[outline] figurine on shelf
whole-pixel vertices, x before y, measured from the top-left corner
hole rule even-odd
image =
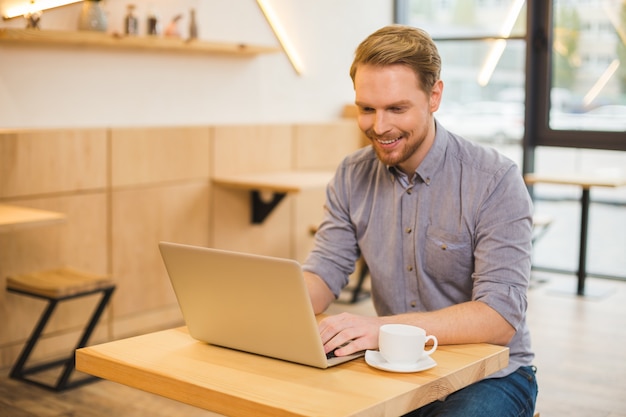
[[[182,16],[181,14],[177,14],[171,21],[165,29],[164,34],[165,36],[169,37],[173,37],[180,38],[181,36],[178,26],[178,23]]]
[[[29,29],[40,29],[39,24],[41,18],[42,12],[40,11],[36,11],[38,12],[32,12],[24,15],[25,20],[26,18],[27,24],[26,28]]]
[[[154,12],[150,11],[147,21],[147,34],[150,35],[158,35],[159,33],[159,25],[157,16]]]
[[[39,25],[42,13],[43,13],[37,6],[34,0],[31,0],[27,13],[25,13],[23,17],[26,19],[27,24],[25,29],[40,29]]]
[[[196,39],[197,39],[198,35],[198,30],[196,20],[196,14],[195,9],[191,9],[190,12],[189,33],[189,40]]]
[[[126,35],[138,35],[138,20],[134,13],[135,5],[130,3],[127,7],[127,14],[125,18],[124,25],[124,31]]]
[[[83,6],[79,18],[79,22],[78,26],[79,30],[96,31],[106,32],[107,28],[107,21],[106,16],[100,4],[100,0],[87,0],[83,2]]]

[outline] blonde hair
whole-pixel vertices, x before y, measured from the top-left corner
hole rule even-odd
[[[401,25],[391,25],[382,28],[371,34],[357,47],[354,60],[350,69],[350,76],[354,82],[358,66],[364,64],[376,66],[404,65],[412,69],[418,77],[422,88],[426,93],[430,93],[433,86],[439,80],[441,67],[441,59],[436,46],[430,36],[426,31],[413,27]]]

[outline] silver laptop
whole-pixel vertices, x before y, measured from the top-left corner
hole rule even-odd
[[[160,242],[159,247],[182,313],[190,334],[195,339],[212,344],[320,368],[326,368],[362,356],[363,353],[348,356],[328,358],[324,352],[315,315],[312,308],[300,266],[297,261],[166,242]]]

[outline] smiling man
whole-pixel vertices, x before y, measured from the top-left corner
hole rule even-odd
[[[446,130],[434,117],[441,101],[444,87],[440,76],[441,62],[436,46],[426,32],[415,28],[395,25],[380,29],[364,40],[357,49],[350,73],[354,84],[359,126],[372,144],[348,156],[341,164],[328,187],[324,219],[316,234],[315,246],[304,265],[305,276],[315,313],[321,313],[333,302],[345,286],[358,258],[362,255],[370,270],[373,301],[378,317],[366,317],[346,313],[328,317],[320,323],[320,333],[326,349],[340,356],[367,349],[377,349],[379,327],[387,323],[415,324],[437,337],[440,344],[449,344],[485,342],[509,346],[510,366],[488,378],[413,412],[411,416],[498,416],[533,416],[537,391],[529,331],[526,323],[527,293],[530,271],[532,204],[518,168],[513,162],[492,149],[481,147]]]

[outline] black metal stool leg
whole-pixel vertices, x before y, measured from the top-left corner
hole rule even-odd
[[[112,287],[104,290],[100,301],[93,313],[78,343],[65,363],[63,371],[59,377],[56,384],[55,389],[59,391],[66,389],[75,387],[98,379],[99,378],[90,376],[71,382],[69,382],[71,376],[75,368],[75,350],[80,348],[85,347],[99,320],[106,307],[115,287]]]
[[[24,369],[27,361],[52,314],[59,300],[54,299],[49,299],[47,307],[41,316],[36,326],[32,332],[18,359],[10,372],[10,377],[14,379],[25,380],[25,376],[30,373],[28,369]]]
[[[86,345],[109,301],[115,289],[115,285],[95,290],[58,298],[31,294],[20,290],[11,290],[9,291],[46,299],[48,304],[31,334],[10,373],[11,378],[33,384],[43,388],[60,391],[78,386],[99,379],[92,376],[86,377],[70,382],[70,378],[75,368],[75,350]],[[28,360],[59,302],[90,295],[96,293],[102,293],[101,297],[83,331],[79,341],[69,356],[63,359],[50,361],[27,367]],[[28,377],[30,375],[63,365],[63,369],[54,385],[47,384]]]

